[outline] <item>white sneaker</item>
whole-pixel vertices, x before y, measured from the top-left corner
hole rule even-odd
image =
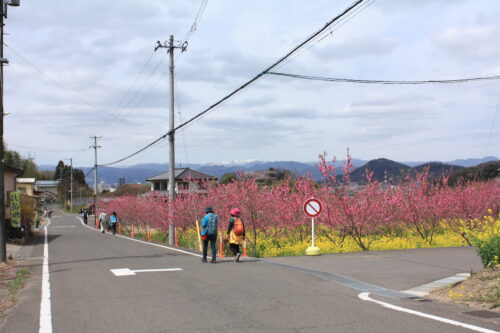
[[[239,262],[239,261],[241,254],[239,253],[237,253],[235,261],[238,262]]]

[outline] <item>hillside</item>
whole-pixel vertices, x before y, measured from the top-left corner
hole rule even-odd
[[[383,158],[379,159],[372,160],[362,166],[354,170],[354,171],[351,175],[351,181],[355,182],[362,183],[366,182],[366,169],[368,169],[374,173],[372,180],[377,180],[383,182],[387,173],[387,180],[393,183],[397,182],[401,179],[406,176],[407,172],[412,169],[407,165]]]
[[[488,180],[494,178],[500,177],[500,160],[495,162],[491,162],[483,163],[479,165],[472,167],[462,169],[456,172],[451,175],[448,182],[450,185],[454,185],[462,181],[483,181]]]

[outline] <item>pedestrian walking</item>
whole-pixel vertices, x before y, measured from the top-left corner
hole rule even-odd
[[[110,217],[109,220],[110,227],[113,235],[116,235],[116,231],[118,220],[116,213],[117,212],[113,212]]]
[[[235,262],[241,262],[239,261],[241,254],[240,249],[240,245],[243,245],[245,240],[245,227],[243,222],[240,217],[241,211],[237,208],[233,208],[230,212],[231,218],[230,216],[227,232],[227,241],[229,244],[230,250],[234,253],[235,257]]]
[[[101,232],[104,233],[105,233],[105,227],[107,219],[107,215],[105,210],[103,210],[99,216],[100,228]]]
[[[206,215],[203,218],[201,226],[202,226],[201,237],[203,241],[203,257],[201,261],[206,264],[207,260],[208,244],[210,242],[212,254],[212,258],[211,263],[216,263],[216,247],[217,233],[218,229],[217,227],[218,221],[218,217],[213,211],[212,207],[208,206],[205,210]]]
[[[86,209],[84,209],[82,214],[83,218],[83,221],[86,226],[88,223],[88,213]]]

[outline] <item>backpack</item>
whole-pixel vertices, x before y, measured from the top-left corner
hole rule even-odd
[[[207,230],[209,235],[217,235],[217,216],[213,214],[212,213],[209,217]]]
[[[244,233],[244,226],[242,221],[239,217],[235,217],[235,219],[233,231],[236,237],[237,236],[242,236]]]

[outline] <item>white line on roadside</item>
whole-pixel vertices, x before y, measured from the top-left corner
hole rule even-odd
[[[145,244],[162,248],[186,254],[198,257],[202,257],[202,255],[194,253],[193,253],[179,249],[159,244],[144,241],[128,237],[121,235],[115,235],[115,236],[123,238],[129,240]],[[92,230],[96,231],[101,232],[101,231],[83,223],[83,220],[79,217],[74,217],[77,219],[81,222],[82,225]]]
[[[426,318],[442,322],[448,324],[452,325],[466,328],[472,330],[484,333],[500,333],[496,331],[476,326],[437,316],[405,308],[381,301],[375,300],[369,297],[370,292],[363,292],[358,295],[358,297],[363,300],[373,302],[387,308],[398,311],[407,313]]]
[[[41,303],[40,310],[39,333],[52,333],[51,299],[50,284],[49,268],[48,263],[49,263],[48,240],[48,227],[52,221],[48,218],[48,224],[44,227],[45,231],[44,240],[43,270],[42,275],[42,286]]]

